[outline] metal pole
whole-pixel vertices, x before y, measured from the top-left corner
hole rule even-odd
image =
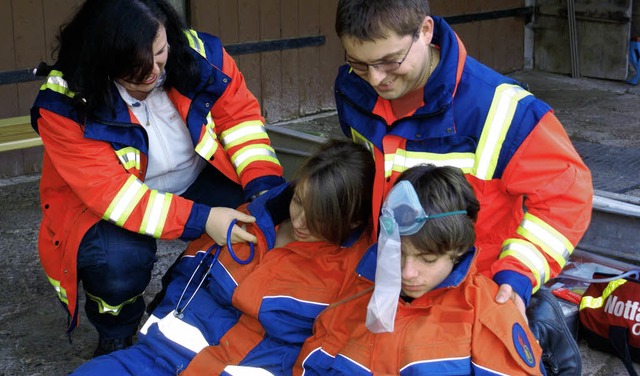
[[[569,33],[570,50],[571,64],[571,78],[578,78],[581,76],[579,59],[578,48],[578,42],[577,27],[575,13],[575,0],[567,0],[567,10]]]

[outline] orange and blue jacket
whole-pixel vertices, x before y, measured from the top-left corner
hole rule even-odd
[[[305,341],[293,371],[294,375],[434,375],[537,375],[545,373],[541,360],[542,351],[521,314],[513,303],[497,304],[494,298],[499,288],[489,277],[477,272],[474,261],[475,252],[471,251],[456,265],[451,273],[438,287],[410,302],[399,299],[393,332],[376,334],[369,331],[365,325],[368,302],[372,296],[377,247],[373,246],[366,254],[353,277],[352,282],[337,301],[319,315],[314,326],[314,335]]]
[[[341,67],[335,82],[335,98],[341,127],[346,136],[365,145],[372,151],[376,165],[373,211],[375,225],[383,199],[401,172],[413,166],[426,163],[459,167],[473,187],[481,206],[477,222],[478,270],[493,278],[499,284],[510,284],[527,304],[532,293],[559,273],[589,225],[591,215],[593,190],[590,172],[577,153],[563,128],[548,105],[536,98],[513,80],[499,74],[466,55],[464,45],[442,18],[434,17],[435,27],[433,42],[441,51],[441,60],[424,87],[423,104],[411,114],[391,121],[384,109],[390,107],[367,82],[351,71],[348,65]]]
[[[138,342],[130,348],[97,358],[83,365],[81,374],[100,375],[159,375],[222,374],[227,365],[242,365],[264,368],[277,375],[290,373],[303,342],[311,335],[315,317],[338,297],[367,249],[370,236],[359,227],[341,246],[324,241],[306,242],[293,241],[281,247],[275,247],[277,225],[288,216],[288,206],[294,192],[288,184],[269,191],[239,209],[256,217],[256,222],[245,225],[247,230],[256,236],[257,242],[253,249],[246,242],[220,248],[206,235],[190,243],[185,253],[172,269],[171,280],[167,287],[166,294],[138,335]]]
[[[194,239],[203,234],[210,208],[173,194],[151,189],[144,183],[148,160],[148,140],[146,132],[113,87],[115,111],[106,111],[92,119],[80,119],[74,108],[74,92],[70,90],[62,72],[53,69],[43,84],[32,108],[32,125],[42,138],[44,151],[40,193],[43,216],[38,243],[40,257],[44,270],[72,318],[68,332],[75,328],[78,319],[76,258],[79,245],[86,231],[100,220],[107,220],[130,231],[163,239]],[[193,92],[183,93],[173,88],[166,92],[185,122],[194,145],[195,152],[232,180],[242,185],[246,198],[282,183],[282,168],[270,143],[257,100],[249,91],[241,73],[216,37],[191,30],[185,32],[198,62],[202,81]]]

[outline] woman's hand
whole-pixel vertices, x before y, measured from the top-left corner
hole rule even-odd
[[[227,234],[229,226],[233,219],[237,219],[238,222],[249,223],[255,222],[255,218],[249,215],[230,208],[220,207],[216,207],[211,209],[207,220],[205,229],[207,234],[219,245],[225,245],[227,242]],[[231,243],[248,242],[257,243],[257,238],[237,224],[234,224],[231,236]]]

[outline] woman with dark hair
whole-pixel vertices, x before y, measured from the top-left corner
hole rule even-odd
[[[42,221],[39,238],[39,252],[44,269],[71,318],[68,334],[78,324],[77,283],[82,280],[87,297],[85,308],[88,317],[99,333],[98,355],[130,346],[145,308],[141,294],[148,285],[156,258],[156,238],[192,240],[206,233],[221,245],[227,241],[227,229],[232,221],[251,222],[255,218],[231,209],[282,183],[282,169],[268,138],[257,100],[248,90],[242,75],[218,38],[186,28],[173,8],[164,0],[87,0],[60,32],[57,58],[32,107],[32,125],[41,136],[44,146],[41,188]],[[236,224],[229,234],[232,242],[257,240]]]
[[[245,244],[219,247],[206,235],[190,244],[184,255],[175,265],[166,294],[138,335],[138,343],[127,349],[96,358],[78,368],[73,375],[177,375],[223,374],[228,365],[258,367],[277,375],[289,374],[303,342],[310,334],[315,318],[346,287],[345,282],[352,273],[370,243],[370,211],[375,170],[372,155],[362,146],[345,140],[328,142],[302,166],[294,182],[274,188],[240,209],[256,218],[255,223],[247,224],[247,230],[258,238],[256,246]]]

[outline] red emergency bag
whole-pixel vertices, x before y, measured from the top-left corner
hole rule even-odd
[[[630,375],[636,376],[632,362],[640,363],[640,282],[637,271],[633,271],[618,276],[604,273],[593,273],[593,280],[583,295],[579,307],[580,337],[586,339],[590,347],[596,350],[615,354],[623,361]]]

